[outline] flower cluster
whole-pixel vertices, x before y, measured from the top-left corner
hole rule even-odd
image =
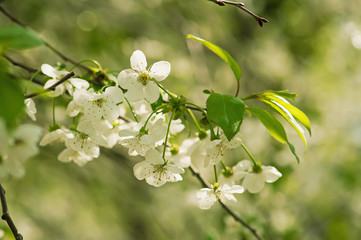
[[[42,133],[42,129],[36,125],[30,124],[22,124],[8,133],[5,122],[1,117],[0,119],[0,180],[3,180],[7,178],[11,175],[17,177],[21,177],[24,173],[24,169],[22,165],[25,161],[34,156],[39,152],[37,145]]]
[[[263,187],[265,182],[274,182],[282,175],[273,167],[263,166],[252,158],[252,162],[247,160],[241,161],[232,168],[225,165],[225,157],[227,152],[244,145],[239,131],[231,140],[227,138],[220,127],[214,127],[210,124],[201,127],[190,109],[186,107],[185,98],[170,92],[159,83],[166,79],[170,73],[170,63],[165,61],[156,62],[148,68],[146,58],[142,51],[138,50],[132,54],[130,61],[131,69],[122,70],[117,77],[102,72],[107,79],[98,86],[94,84],[89,84],[88,79],[72,78],[58,84],[69,72],[62,69],[57,69],[45,63],[41,67],[42,73],[50,78],[43,87],[50,91],[49,96],[54,98],[66,94],[69,101],[66,110],[66,114],[73,119],[73,125],[69,127],[59,125],[54,123],[40,141],[40,147],[56,142],[64,143],[65,149],[57,156],[61,162],[73,162],[82,167],[88,162],[100,156],[100,147],[111,148],[117,145],[127,148],[129,156],[142,156],[144,160],[134,165],[133,171],[136,178],[142,180],[153,186],[159,187],[168,182],[175,182],[182,181],[182,175],[188,167],[197,167],[201,171],[214,170],[215,182],[210,188],[203,188],[197,192],[198,205],[202,209],[208,209],[218,202],[237,201],[233,194],[240,194],[247,190],[251,193],[259,192]],[[20,134],[15,131],[12,136],[23,138],[12,141],[13,145],[6,147],[0,146],[0,152],[3,162],[11,158],[19,162],[25,161],[26,156],[18,156],[10,149],[18,147],[15,143],[21,142],[23,149],[27,148],[27,157],[34,155],[38,151],[34,145],[39,135],[38,128],[33,128],[33,138],[27,138],[30,133],[23,133],[28,129],[24,126],[19,128]],[[190,138],[191,134],[182,141],[182,137],[177,137],[185,128],[185,122],[189,127],[191,119],[195,122],[198,132],[197,137]],[[35,121],[36,108],[33,99],[26,99],[25,103],[27,107],[26,111],[31,119]],[[225,170],[217,173],[217,165],[222,165]],[[6,138],[9,143],[8,136],[3,134],[0,138]],[[202,112],[207,118],[205,110],[198,108]]]

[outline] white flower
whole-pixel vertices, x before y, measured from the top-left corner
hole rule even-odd
[[[117,104],[123,101],[123,93],[121,89],[117,87],[109,87],[102,93],[94,93],[89,91],[83,90],[79,90],[75,91],[74,96],[74,101],[76,105],[80,106],[79,110],[83,109],[85,117],[89,120],[99,120],[103,117],[105,119],[109,121],[114,121],[120,116],[121,112],[119,107]],[[67,111],[73,112],[68,109]],[[74,112],[74,107],[72,109]]]
[[[190,166],[191,164],[191,158],[189,155],[188,151],[191,146],[192,146],[193,142],[188,139],[185,139],[182,143],[182,145],[176,150],[175,148],[172,153],[172,149],[171,152],[167,151],[166,154],[167,159],[169,159],[174,163],[179,166],[183,168],[186,168]]]
[[[232,141],[228,141],[228,140],[223,133],[220,138],[221,139],[218,139],[212,140],[205,150],[206,152],[206,156],[204,164],[205,168],[206,167],[210,164],[214,165],[221,161],[224,154],[227,149],[237,148],[241,145],[242,141],[239,133],[230,140]]]
[[[50,95],[53,97],[56,97],[63,94],[65,90],[65,89],[70,93],[68,94],[73,95],[74,88],[79,89],[85,89],[89,88],[89,83],[85,80],[78,78],[71,78],[69,79],[63,83],[57,86],[54,91],[52,91]],[[45,83],[44,88],[44,89],[48,89],[49,88],[60,80],[68,74],[70,73],[66,71],[59,71],[54,68],[48,64],[42,64],[41,69],[42,73],[52,78]]]
[[[180,174],[184,173],[184,169],[180,167],[168,162],[164,162],[164,161],[160,153],[154,149],[150,149],[145,155],[145,160],[135,165],[133,169],[135,177],[139,180],[145,179],[148,184],[158,187],[161,186],[167,182],[175,182],[183,180]]]
[[[87,162],[92,160],[93,158],[92,156],[88,155],[83,152],[79,151],[75,151],[71,149],[64,149],[58,156],[58,160],[62,162],[69,162],[73,161],[76,164],[81,167],[85,165]]]
[[[144,98],[151,103],[157,101],[160,93],[157,84],[151,80],[155,79],[157,81],[162,81],[169,75],[170,71],[170,63],[166,61],[161,61],[154,63],[147,71],[147,63],[146,58],[143,52],[137,49],[132,55],[130,59],[131,69],[127,69],[120,72],[117,78],[117,80],[120,86],[121,87],[128,90],[126,94],[129,101],[133,102],[138,101]]]
[[[78,152],[83,152],[87,155],[91,156],[95,158],[99,157],[100,152],[99,145],[106,146],[107,144],[105,137],[103,135],[97,134],[92,123],[86,120],[82,120],[77,126],[77,130],[72,132],[72,136],[65,137],[65,143],[66,147]]]
[[[0,159],[3,161],[0,161],[0,179],[6,178],[10,175],[17,177],[23,176],[25,172],[22,163],[28,159],[36,155],[39,150],[37,144],[39,140],[42,130],[41,128],[35,125],[29,124],[24,124],[19,126],[12,132],[7,133],[5,124],[0,118]]]
[[[149,121],[147,126],[147,130],[141,129],[142,131],[136,130],[139,126],[139,124],[133,127],[133,129],[125,129],[120,131],[119,134],[121,138],[120,144],[128,148],[129,148],[129,155],[134,156],[138,155],[144,156],[147,151],[154,148],[162,143],[163,139],[165,136],[167,131],[167,127],[162,125],[164,120],[160,118],[155,121],[156,122]]]
[[[24,101],[26,108],[27,109],[25,109],[28,116],[34,121],[36,121],[36,117],[35,115],[37,111],[35,104],[35,102],[30,98],[26,98]]]
[[[257,193],[261,191],[264,186],[265,182],[272,183],[282,176],[282,175],[275,167],[271,166],[262,166],[260,172],[254,172],[253,167],[251,162],[247,160],[242,160],[244,161],[239,162],[236,166],[234,174],[237,175],[240,179],[244,178],[242,184],[246,190],[247,189],[250,193]]]
[[[201,209],[208,209],[212,207],[217,200],[219,200],[223,203],[225,203],[228,201],[232,201],[237,202],[236,198],[232,194],[236,193],[240,194],[244,192],[244,188],[242,186],[236,185],[230,186],[226,184],[215,187],[214,188],[214,189],[207,188],[203,188],[197,192],[198,204]]]
[[[68,129],[62,127],[62,128],[46,133],[41,140],[39,144],[40,146],[44,146],[55,141],[62,142],[64,142],[66,138],[72,138],[74,137],[72,132]]]
[[[125,122],[121,120],[114,121],[113,124],[106,120],[100,120],[96,121],[93,121],[93,125],[97,134],[102,135],[105,137],[106,141],[106,145],[103,145],[108,148],[112,148],[117,144],[120,139],[119,133],[120,129],[120,124]]]

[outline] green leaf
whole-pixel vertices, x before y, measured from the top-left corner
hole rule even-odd
[[[4,26],[0,28],[0,46],[17,50],[21,50],[35,47],[39,46],[44,45],[44,41],[32,30],[28,28],[22,27],[18,25],[7,25],[9,26]]]
[[[305,126],[311,137],[311,129],[310,122],[307,116],[300,110],[296,107],[291,104],[285,99],[279,96],[267,96],[267,98],[272,100],[280,104],[290,112],[303,126]]]
[[[272,136],[277,140],[282,143],[286,143],[288,141],[286,133],[282,125],[276,118],[266,111],[262,109],[258,108],[249,108],[253,115],[257,117],[267,129],[271,135]]]
[[[244,102],[240,99],[230,95],[224,95],[216,93],[212,93],[208,98],[206,103],[207,109],[207,114],[208,120],[213,121],[222,129],[225,135],[229,141],[236,135],[239,130],[243,120],[245,106]]]
[[[289,93],[288,90],[277,91],[271,90],[267,90],[262,92],[254,94],[253,94],[243,99],[247,100],[245,99],[259,98],[263,98],[269,96],[275,96],[275,95],[283,97],[294,101],[297,96],[297,94],[293,93]]]
[[[304,131],[300,125],[297,122],[291,113],[283,106],[279,103],[271,99],[267,99],[265,97],[262,101],[267,107],[274,111],[278,113],[286,119],[296,131],[302,140],[306,148],[307,148],[307,143]]]
[[[193,36],[194,35],[188,34],[186,37],[186,38],[190,38],[201,43],[206,47],[216,54],[228,64],[232,70],[235,76],[237,81],[239,81],[242,75],[242,72],[238,64],[237,63],[227,51],[216,45],[201,38]]]
[[[294,146],[288,141],[286,133],[282,125],[276,118],[266,111],[262,109],[256,108],[249,108],[253,115],[257,117],[267,129],[271,135],[272,136],[277,140],[282,143],[287,143],[291,151],[296,158],[296,159],[299,164],[299,158],[297,154],[296,153]]]
[[[300,160],[297,154],[296,153],[295,147],[290,143],[288,141],[288,145],[291,151],[296,158],[296,159],[299,164]]]
[[[18,117],[20,117],[24,110],[24,96],[22,92],[20,87],[13,81],[3,74],[0,74],[0,102],[3,104],[0,104],[0,118],[3,118],[9,127],[13,127],[16,125]]]

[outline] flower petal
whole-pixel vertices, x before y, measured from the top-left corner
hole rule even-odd
[[[142,72],[146,71],[147,63],[146,58],[143,52],[139,50],[135,50],[137,51],[134,51],[130,59],[131,67],[133,69],[137,71]]]
[[[269,183],[275,182],[276,180],[282,176],[282,175],[275,167],[269,166],[263,166],[262,169],[263,167],[262,173],[261,173],[264,178],[265,181]]]
[[[117,78],[117,83],[118,81],[119,86],[125,89],[128,89],[132,87],[137,80],[137,79],[139,75],[138,73],[131,69],[127,69],[120,72]]]
[[[151,103],[153,103],[157,101],[159,97],[160,93],[158,86],[153,82],[151,80],[144,88],[144,92],[146,100],[147,100]]]
[[[123,101],[124,97],[123,91],[119,88],[117,87],[107,87],[104,93],[105,94],[105,98],[109,101],[115,104],[120,102]]]
[[[146,161],[150,163],[155,165],[159,165],[164,164],[164,162],[161,156],[161,155],[158,151],[154,149],[150,149],[150,150],[146,152],[145,157]]]
[[[134,85],[132,88],[129,88],[126,94],[127,98],[130,102],[135,102],[140,100],[144,98],[143,86],[139,83],[135,84]]]
[[[143,180],[145,178],[150,176],[153,170],[153,166],[148,162],[147,161],[143,161],[139,163],[138,163],[133,167],[133,171],[135,176],[138,180]]]
[[[48,76],[54,78],[58,77],[57,76],[56,72],[57,72],[51,65],[47,64],[42,64],[41,67],[42,74],[43,73]]]
[[[150,77],[155,79],[158,81],[162,81],[169,75],[171,68],[171,67],[170,63],[166,61],[160,61],[153,64],[149,72]]]
[[[250,193],[257,193],[261,191],[264,186],[264,180],[261,174],[257,174],[251,173],[245,177],[242,184],[246,190],[247,189]]]

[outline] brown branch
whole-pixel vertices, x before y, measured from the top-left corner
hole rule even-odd
[[[93,71],[89,68],[86,66],[79,63],[78,63],[65,55],[63,53],[56,49],[46,41],[43,39],[42,39],[45,46],[47,47],[53,52],[65,61],[68,62],[72,63],[73,65],[78,66],[82,68],[88,72],[89,74],[93,75]],[[1,12],[13,22],[25,28],[29,27],[8,12],[2,7],[0,5],[0,12]],[[1,4],[1,0],[0,2]]]
[[[2,56],[13,65],[22,68],[30,73],[34,73],[38,71],[37,69],[30,67],[27,66],[14,60],[8,56],[4,54]]]
[[[18,231],[14,223],[11,218],[9,213],[5,196],[5,191],[2,185],[0,183],[0,196],[2,208],[2,213],[3,213],[1,218],[6,221],[16,240],[22,240],[23,238],[21,234]]]
[[[234,220],[238,222],[246,228],[259,240],[263,240],[263,238],[259,235],[255,229],[248,224],[242,219],[238,216],[228,207],[218,199],[218,201],[224,210],[234,218]],[[212,188],[210,185],[198,171],[192,164],[189,168],[194,176],[199,180],[203,187],[209,188],[213,189]]]
[[[263,23],[268,23],[269,21],[265,18],[259,16],[254,13],[248,9],[244,6],[244,3],[240,2],[236,2],[224,0],[208,0],[220,6],[224,6],[229,5],[235,6],[239,8],[247,13],[256,19],[256,20],[261,27],[263,26]]]
[[[53,84],[53,85],[41,92],[37,93],[33,93],[25,96],[25,98],[31,98],[39,95],[51,90],[55,90],[56,87],[61,84],[75,75],[75,73],[74,72],[70,72],[57,82]]]

